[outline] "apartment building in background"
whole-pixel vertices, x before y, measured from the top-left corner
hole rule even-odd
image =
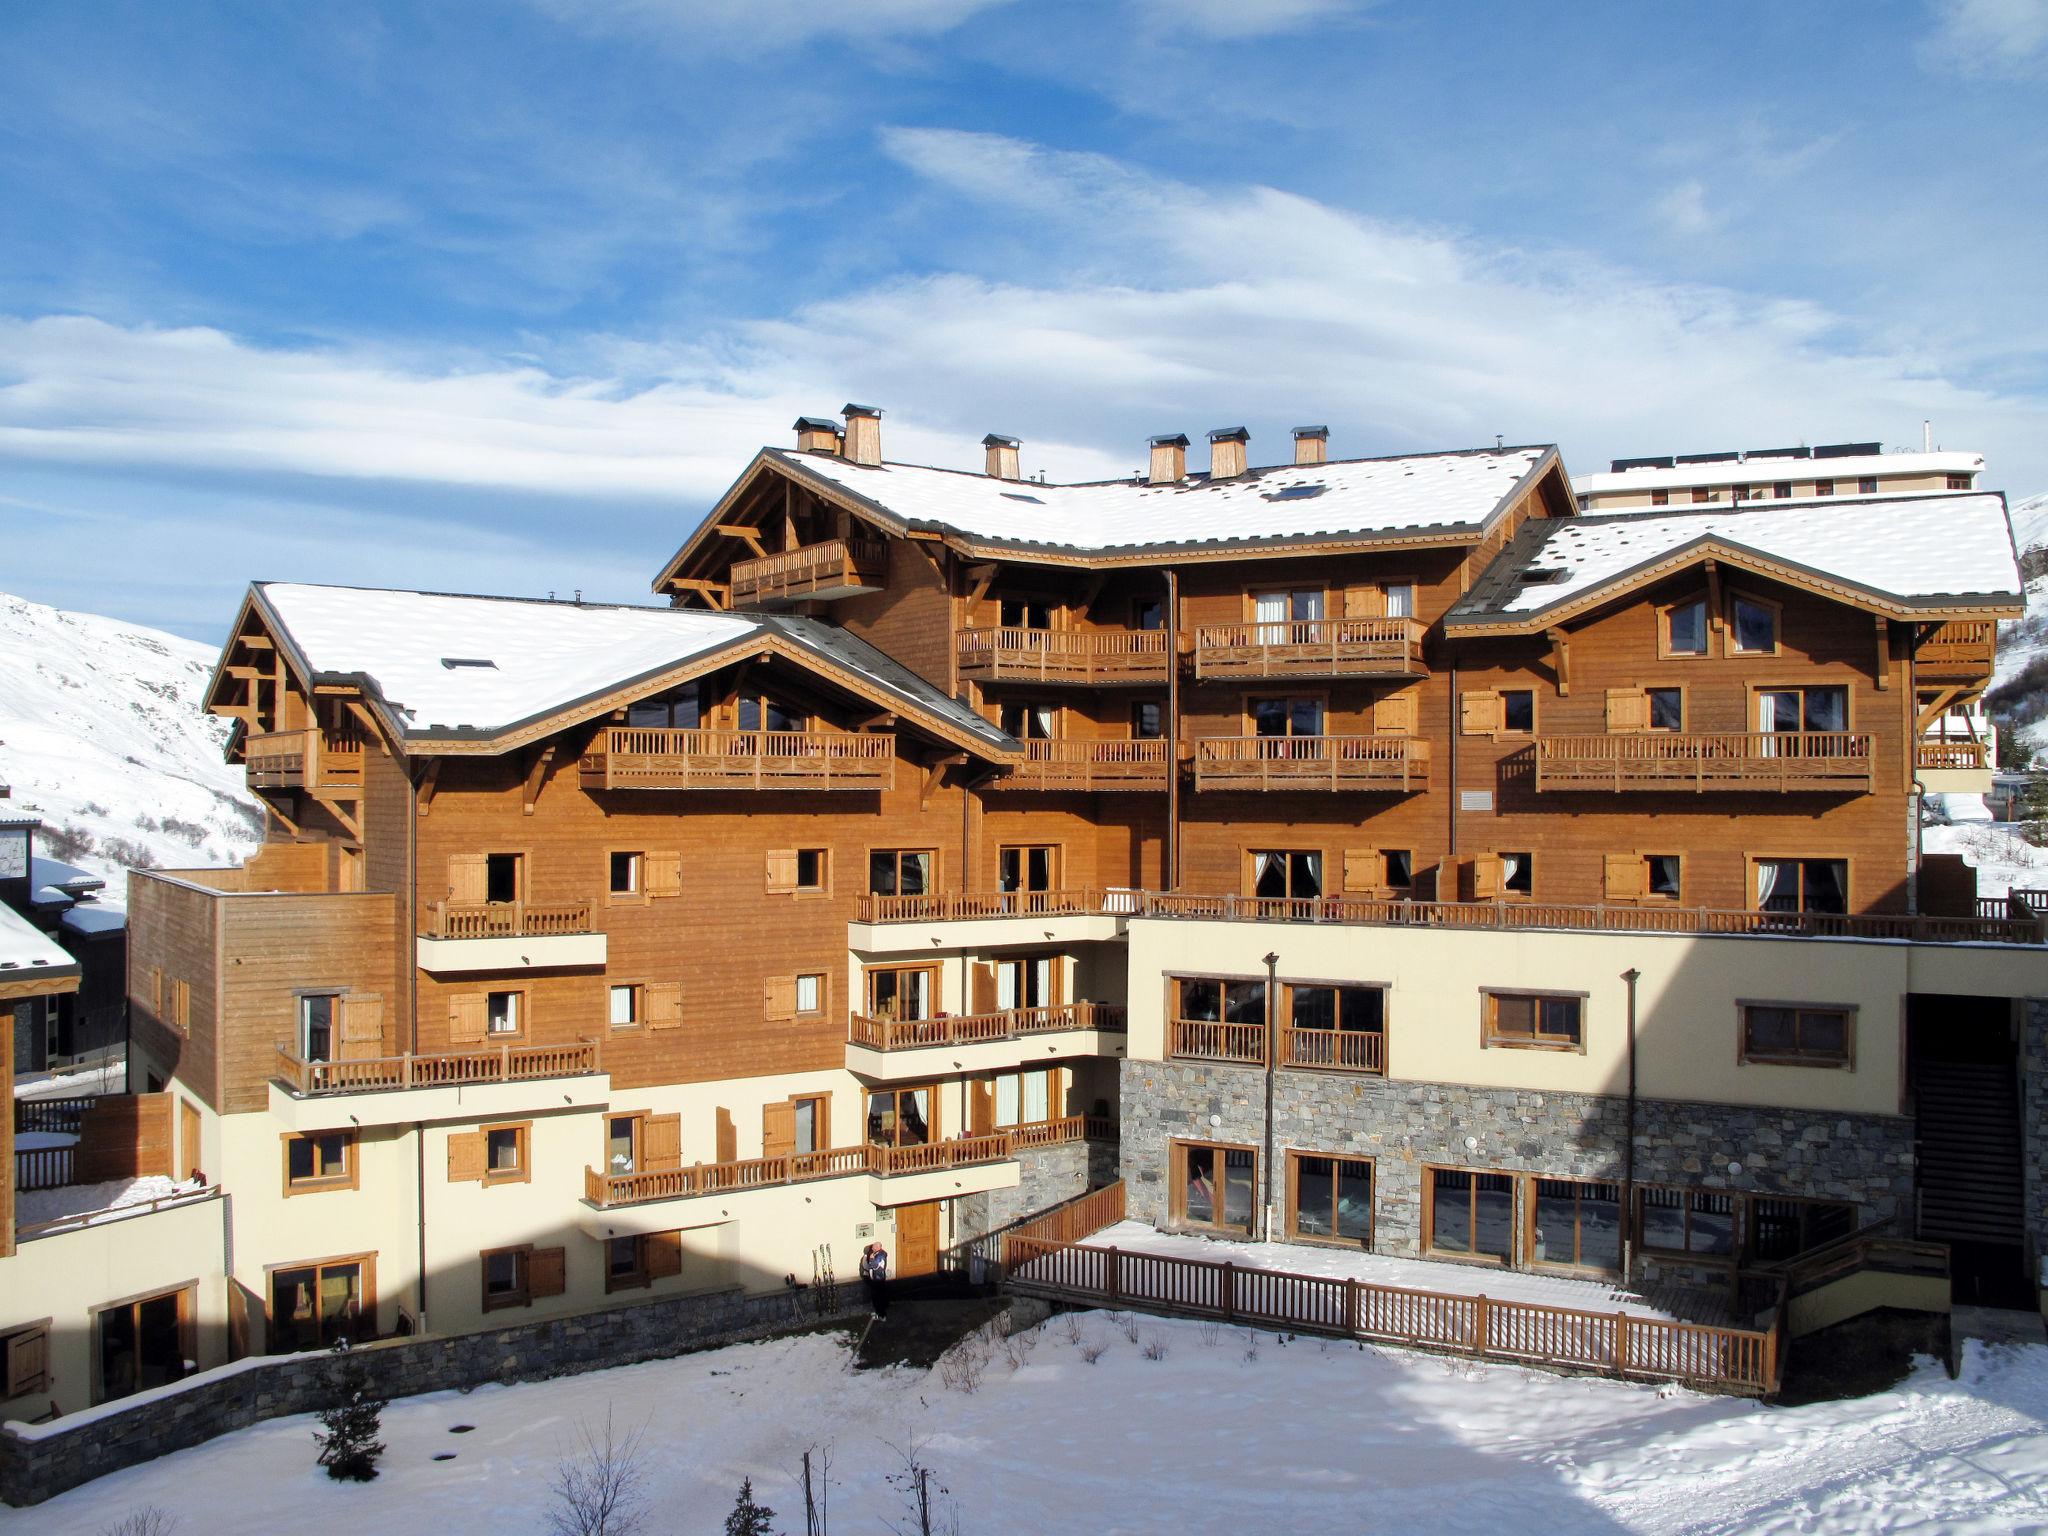
[[[1600,512],[1655,507],[1876,495],[1909,495],[1974,489],[1985,468],[1983,454],[1961,450],[1885,451],[1880,442],[1846,442],[1744,451],[1728,450],[1615,459],[1608,472],[1583,475],[1574,482],[1582,510]]]

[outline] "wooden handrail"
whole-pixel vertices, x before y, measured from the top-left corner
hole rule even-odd
[[[1169,1021],[1169,1055],[1174,1057],[1254,1064],[1263,1064],[1266,1052],[1266,1029],[1263,1023],[1251,1024],[1174,1018]]]
[[[1957,769],[1980,770],[1989,767],[1989,746],[1985,741],[1928,739],[1923,738],[1916,744],[1916,767],[1922,769]]]
[[[864,1144],[814,1152],[657,1170],[610,1173],[586,1167],[585,1198],[594,1205],[610,1207],[862,1174],[888,1176],[980,1165],[1014,1158],[1017,1136],[1007,1131],[900,1147]],[[1094,1121],[1089,1117],[1072,1117],[1084,1123],[1071,1139],[1078,1139]]]
[[[1136,912],[1140,893],[1126,889],[1091,889],[1085,890],[992,892],[975,894],[935,893],[902,896],[869,894],[856,897],[856,922],[887,923],[973,920],[991,918],[1095,915],[1126,916]]]
[[[1165,788],[1170,770],[1169,743],[1162,739],[1090,739],[1028,740],[1025,760],[989,788]]]
[[[1647,731],[1605,734],[1545,736],[1535,742],[1536,788],[1640,789],[1649,788],[1770,790],[1870,788],[1874,782],[1873,738],[1866,733],[1800,731],[1712,733]]]
[[[428,909],[432,919],[425,932],[428,937],[456,939],[580,935],[595,932],[593,902],[588,900],[546,903],[522,902],[436,902]]]
[[[894,784],[895,742],[894,732],[865,732],[678,729],[628,726],[607,728],[584,754],[580,766],[586,782],[605,788],[888,788]]]
[[[1116,682],[1163,678],[1172,664],[1165,630],[1114,629],[1058,630],[1012,626],[989,628],[964,628],[956,631],[956,652],[962,672],[997,679],[1010,677],[1071,682]]]
[[[1272,790],[1377,787],[1419,790],[1427,787],[1432,744],[1425,738],[1391,735],[1233,736],[1193,738],[1195,788]]]
[[[1385,1075],[1386,1067],[1386,1037],[1382,1030],[1309,1029],[1282,1025],[1280,1063],[1284,1065]]]
[[[287,782],[312,787],[350,788],[360,785],[363,766],[363,742],[353,737],[328,733],[314,725],[287,730],[249,733],[241,742],[246,771],[259,778],[276,781],[270,788]]]
[[[601,1047],[598,1041],[584,1040],[568,1044],[485,1046],[463,1051],[305,1061],[286,1041],[277,1043],[277,1080],[299,1097],[333,1094],[525,1081],[602,1072]]]
[[[1070,1030],[1122,1031],[1126,1026],[1123,1006],[1084,1001],[1066,1004],[959,1015],[942,1015],[920,1020],[883,1019],[856,1014],[850,1019],[849,1042],[855,1045],[883,1051],[1008,1040],[1033,1034]]]
[[[884,541],[856,536],[823,540],[791,550],[776,552],[734,562],[728,576],[736,599],[801,595],[827,586],[880,584],[887,574],[887,549]]]
[[[1247,677],[1301,675],[1416,675],[1422,671],[1423,624],[1407,616],[1302,620],[1255,620],[1198,626],[1194,633],[1194,658],[1197,677]]]

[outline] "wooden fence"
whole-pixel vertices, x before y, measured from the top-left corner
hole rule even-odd
[[[58,1188],[75,1182],[75,1145],[58,1146],[16,1150],[14,1156],[14,1183],[17,1190],[28,1191]]]
[[[1213,1318],[1221,1321],[1458,1353],[1480,1359],[1651,1380],[1673,1380],[1701,1389],[1756,1396],[1770,1396],[1778,1387],[1778,1335],[1773,1331],[1731,1328],[1430,1291],[1089,1245],[1019,1231],[1005,1235],[1003,1261],[1007,1283],[1015,1289],[1063,1300]]]
[[[35,1132],[78,1134],[83,1116],[97,1101],[96,1096],[40,1099],[16,1098],[14,1105],[14,1129],[17,1134]]]

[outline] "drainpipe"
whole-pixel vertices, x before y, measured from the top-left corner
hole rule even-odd
[[[405,924],[402,936],[402,962],[407,980],[408,1050],[413,1056],[419,1053],[418,1016],[417,922],[419,786],[417,767],[408,764],[407,865]],[[413,1128],[416,1152],[416,1233],[417,1259],[416,1307],[418,1331],[423,1335],[427,1332],[427,1243],[425,1203],[426,1173],[423,1123],[415,1121]]]
[[[1635,1245],[1633,1220],[1637,1105],[1637,988],[1640,972],[1632,967],[1620,975],[1627,988],[1626,1026],[1627,1032],[1627,1081],[1626,1124],[1621,1208],[1623,1275],[1624,1284],[1631,1283],[1634,1275]]]
[[[1162,852],[1164,889],[1170,892],[1178,890],[1180,823],[1179,753],[1181,727],[1179,701],[1179,626],[1177,570],[1170,568],[1164,573],[1167,590],[1167,654],[1168,658],[1167,747],[1168,756],[1167,803],[1168,822]]]
[[[1278,1008],[1277,995],[1277,952],[1270,952],[1263,957],[1267,970],[1265,1047],[1264,1052],[1264,1096],[1261,1217],[1259,1225],[1261,1240],[1271,1241],[1273,1229],[1274,1106],[1276,1073]]]
[[[1449,699],[1447,725],[1449,793],[1446,798],[1448,828],[1446,857],[1439,865],[1436,900],[1457,900],[1457,874],[1455,861],[1458,851],[1458,811],[1460,790],[1458,775],[1458,751],[1460,727],[1457,666],[1454,662],[1448,670]],[[1452,872],[1453,889],[1448,898],[1442,889],[1443,876],[1442,871],[1445,864],[1450,864]]]
[[[416,1121],[413,1126],[416,1150],[416,1212],[418,1272],[416,1290],[416,1304],[418,1331],[423,1336],[427,1331],[427,1249],[425,1207],[426,1169],[424,1146],[424,1124]]]

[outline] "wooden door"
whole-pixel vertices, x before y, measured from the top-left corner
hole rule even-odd
[[[181,1179],[202,1169],[203,1165],[201,1149],[201,1118],[197,1107],[189,1100],[180,1098],[180,1140],[178,1160],[172,1171],[173,1177]]]
[[[894,1268],[895,1277],[908,1278],[932,1274],[937,1270],[938,1250],[939,1202],[933,1201],[896,1207],[896,1230],[897,1250]]]

